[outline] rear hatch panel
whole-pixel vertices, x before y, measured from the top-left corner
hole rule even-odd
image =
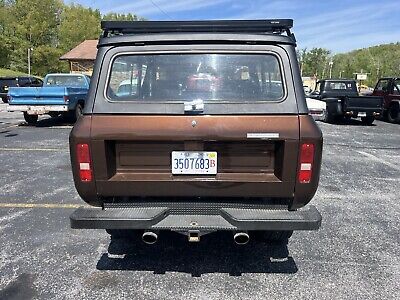
[[[139,197],[173,196],[234,197],[293,197],[297,167],[297,161],[299,137],[299,123],[298,116],[127,116],[109,116],[93,115],[92,120],[91,142],[93,163],[98,194],[103,197],[116,197],[120,196]],[[171,175],[171,151],[216,151],[218,156],[218,170],[216,175]],[[272,133],[275,138],[250,138],[254,136],[264,136]],[[197,125],[193,126],[193,120]]]

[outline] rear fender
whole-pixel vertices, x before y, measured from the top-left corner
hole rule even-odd
[[[292,203],[289,208],[290,209],[294,210],[302,207],[309,203],[315,194],[316,193],[319,181],[322,158],[323,138],[321,130],[311,116],[307,115],[305,116],[300,116],[299,120],[300,126],[300,141],[299,145],[306,143],[310,143],[314,144],[315,148],[314,161],[312,167],[312,177],[310,183],[302,184],[304,183],[299,183],[296,177],[295,192],[295,196]],[[300,159],[298,157],[298,162]]]

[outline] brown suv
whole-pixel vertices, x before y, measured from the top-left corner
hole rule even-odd
[[[293,20],[255,20],[249,21],[123,22],[102,22],[103,35],[99,42],[95,68],[84,114],[75,125],[70,136],[70,152],[75,185],[82,199],[96,208],[80,208],[71,215],[71,227],[76,228],[102,228],[115,235],[142,232],[145,243],[154,243],[160,231],[170,230],[187,235],[190,241],[199,241],[201,235],[220,230],[233,231],[235,241],[240,244],[246,244],[252,234],[269,239],[286,240],[294,230],[312,230],[320,228],[321,216],[313,205],[301,210],[312,198],[317,189],[321,164],[322,144],[322,133],[308,112],[295,51],[295,39],[291,31]]]

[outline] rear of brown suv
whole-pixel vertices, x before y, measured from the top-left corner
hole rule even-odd
[[[242,244],[247,242],[252,234],[272,239],[287,239],[294,230],[314,230],[320,228],[321,216],[314,206],[301,209],[312,199],[318,186],[322,149],[322,133],[308,113],[295,51],[295,37],[290,31],[292,20],[258,20],[254,21],[102,22],[103,35],[99,42],[95,68],[84,114],[75,125],[70,136],[71,163],[76,187],[80,197],[95,208],[80,208],[71,215],[71,227],[106,229],[113,234],[132,234],[141,230],[145,242],[154,243],[162,230],[170,230],[187,235],[190,241],[199,241],[203,234],[221,230],[233,231],[235,242]]]

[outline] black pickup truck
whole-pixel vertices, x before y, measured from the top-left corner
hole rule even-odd
[[[310,98],[322,101],[326,103],[325,121],[333,123],[342,119],[356,118],[361,117],[361,121],[365,124],[370,125],[374,122],[375,118],[382,114],[383,106],[383,98],[375,96],[359,96],[355,80],[343,79],[325,79],[317,82],[316,89],[309,96]]]

